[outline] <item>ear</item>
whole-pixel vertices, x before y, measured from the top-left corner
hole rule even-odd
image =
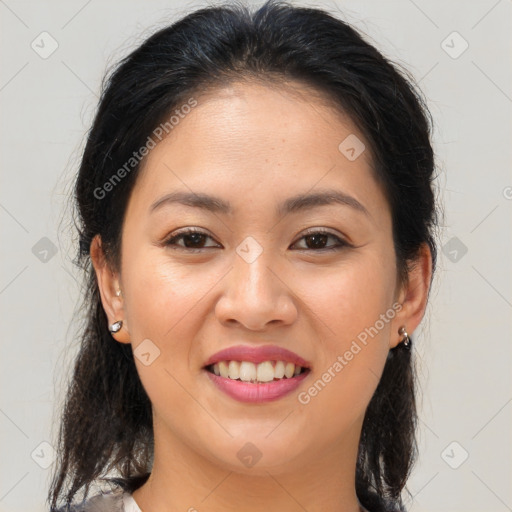
[[[423,243],[408,275],[409,276],[408,283],[402,287],[399,293],[398,302],[403,306],[393,319],[392,332],[389,349],[396,347],[401,342],[402,336],[398,332],[401,326],[405,326],[406,333],[410,336],[420,323],[424,315],[427,303],[432,273],[432,255],[428,243]]]
[[[116,295],[116,292],[121,289],[119,280],[117,274],[112,271],[106,259],[101,243],[101,239],[100,235],[96,235],[91,242],[90,250],[91,260],[95,271],[103,307],[108,319],[108,324],[110,325],[117,321],[122,320],[123,323],[121,329],[116,333],[111,333],[115,340],[122,343],[130,343],[129,331],[126,319],[124,315],[124,300],[122,295]]]

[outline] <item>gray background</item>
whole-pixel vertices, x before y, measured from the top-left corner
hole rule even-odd
[[[405,65],[419,81],[435,119],[435,145],[438,158],[440,198],[445,204],[445,218],[439,234],[443,248],[429,308],[416,336],[422,391],[419,442],[421,455],[408,485],[413,496],[410,511],[512,511],[511,431],[512,415],[511,357],[512,280],[511,265],[512,176],[511,171],[511,37],[512,5],[510,0],[448,1],[396,0],[391,2],[375,1],[299,2],[303,5],[323,6],[358,26],[389,58]],[[0,69],[1,137],[0,248],[1,254],[0,303],[2,323],[0,389],[0,512],[43,511],[52,457],[52,417],[55,405],[62,399],[62,383],[76,350],[72,320],[80,290],[71,261],[75,255],[66,200],[96,105],[100,82],[105,70],[157,28],[205,3],[158,1],[42,1],[0,0],[1,65]],[[48,56],[52,43],[59,47]]]

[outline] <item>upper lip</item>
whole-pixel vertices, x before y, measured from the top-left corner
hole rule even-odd
[[[222,350],[209,357],[204,366],[208,366],[223,361],[231,361],[231,360],[252,362],[256,364],[266,361],[278,361],[291,362],[298,366],[310,368],[311,364],[297,354],[280,346],[272,345],[267,345],[258,347],[243,345],[237,345]]]

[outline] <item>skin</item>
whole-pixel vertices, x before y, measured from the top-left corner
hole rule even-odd
[[[119,343],[131,343],[134,349],[148,338],[161,354],[147,367],[136,357],[137,370],[154,409],[155,462],[148,482],[132,494],[143,512],[199,511],[226,512],[243,508],[244,512],[360,511],[355,491],[356,456],[365,410],[377,386],[389,350],[401,342],[400,327],[405,325],[410,335],[424,316],[431,273],[431,254],[424,245],[406,286],[398,284],[389,205],[372,173],[369,146],[355,161],[349,161],[337,148],[350,133],[365,141],[350,119],[332,108],[326,100],[297,82],[280,88],[245,82],[228,86],[198,97],[198,104],[147,156],[127,208],[122,235],[122,261],[120,270],[112,270],[104,258],[99,235],[92,242],[91,254],[109,324],[122,319],[124,327],[113,336]],[[311,373],[298,390],[276,401],[259,404],[240,403],[215,388],[202,368],[207,358],[221,349],[238,344],[254,345],[276,344],[295,352],[313,364]],[[349,347],[358,334],[374,324],[396,302],[402,308],[307,405],[299,403],[297,394],[308,389]],[[340,190],[361,202],[368,214],[346,205],[332,204],[278,216],[274,208],[293,195],[328,189]],[[149,213],[150,204],[172,191],[203,192],[232,203],[232,214],[216,213],[175,203]],[[304,237],[311,228],[324,228],[354,246],[324,252]],[[162,243],[180,228],[196,227],[211,237],[178,239],[178,248],[167,247]],[[236,248],[251,235],[264,251],[250,264],[237,254]],[[236,454],[248,441],[256,446],[262,457],[253,467],[246,467]],[[332,247],[339,242],[330,236],[321,242]],[[200,250],[187,252],[186,243]]]

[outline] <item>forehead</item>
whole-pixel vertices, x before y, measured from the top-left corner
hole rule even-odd
[[[139,170],[133,197],[134,202],[143,203],[146,209],[159,197],[176,189],[191,192],[206,192],[218,191],[220,195],[229,196],[242,205],[253,199],[289,193],[301,193],[316,187],[324,188],[336,185],[355,196],[366,196],[373,207],[382,208],[383,195],[373,176],[372,161],[368,145],[352,120],[319,93],[311,94],[311,90],[295,83],[293,87],[270,87],[257,83],[237,83],[193,97],[198,104],[186,114],[182,114],[168,135],[150,151]]]

